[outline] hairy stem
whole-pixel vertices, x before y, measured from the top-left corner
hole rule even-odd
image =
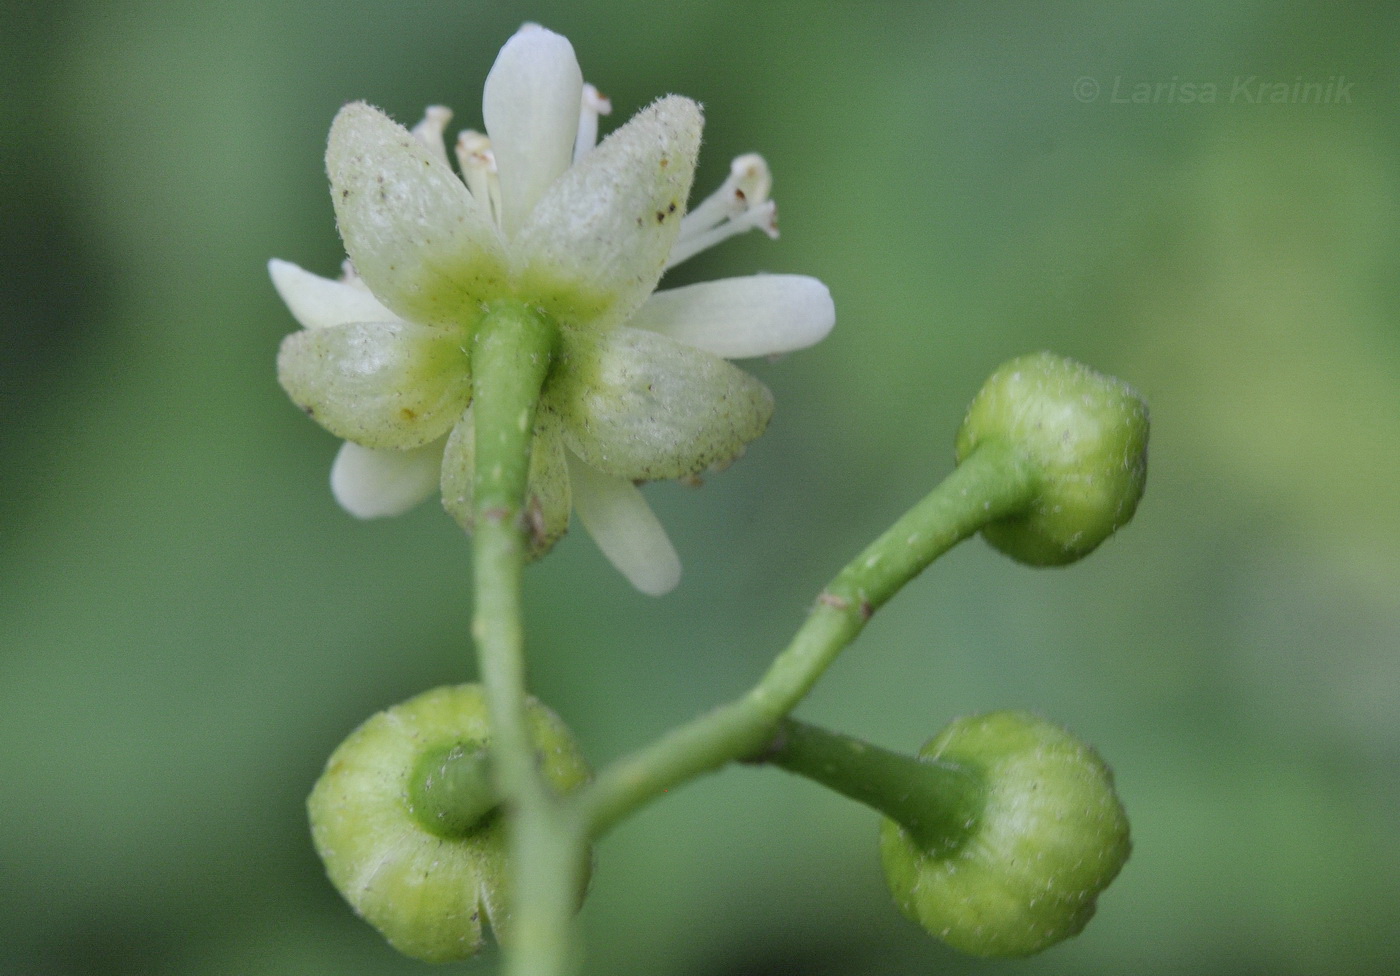
[[[791,711],[880,606],[937,557],[990,522],[1014,516],[1027,507],[1038,491],[1033,466],[1010,445],[994,440],[984,442],[940,484],[838,574],[819,597],[811,614],[759,683],[743,697],[677,729],[603,770],[581,799],[591,832],[597,836],[668,789],[738,759],[756,755],[773,737],[781,720]]]

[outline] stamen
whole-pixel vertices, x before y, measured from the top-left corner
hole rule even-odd
[[[610,100],[600,94],[593,85],[585,83],[582,92],[580,116],[573,156],[575,164],[596,146],[597,141],[599,116],[611,114],[612,108]]]
[[[749,207],[761,204],[767,200],[772,184],[771,175],[765,160],[759,154],[746,154],[735,158],[731,164],[730,174],[720,188],[683,217],[681,233],[683,237],[709,228],[741,214]]]
[[[773,239],[778,238],[776,203],[770,200],[748,210],[737,217],[695,234],[682,236],[677,241],[668,258],[666,269],[670,269],[697,254],[733,236],[757,228]]]
[[[445,146],[445,130],[452,117],[452,111],[445,106],[428,106],[422,120],[411,129],[412,134],[444,163],[450,165]]]
[[[501,194],[496,162],[489,138],[476,130],[463,130],[458,137],[455,150],[465,183],[474,197],[486,207],[493,222],[500,227]]]
[[[732,162],[729,176],[718,190],[703,201],[682,219],[680,234],[665,266],[670,269],[692,256],[728,238],[755,228],[761,229],[771,238],[778,237],[776,204],[768,198],[772,187],[771,173],[764,159],[755,153],[738,157]]]

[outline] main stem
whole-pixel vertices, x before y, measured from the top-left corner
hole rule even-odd
[[[1037,494],[1037,477],[1031,464],[1012,445],[988,440],[967,457],[949,476],[846,567],[821,594],[809,617],[763,678],[745,696],[675,730],[604,770],[583,796],[584,812],[595,837],[670,788],[736,759],[754,756],[771,740],[781,720],[795,707],[843,648],[855,638],[875,611],[934,559],[987,524],[1022,512]]]
[[[515,976],[555,976],[569,972],[577,964],[572,918],[582,878],[584,837],[577,818],[566,809],[545,779],[535,755],[527,714],[521,588],[527,545],[524,509],[536,407],[557,340],[557,329],[540,315],[524,305],[501,303],[492,307],[476,332],[472,349],[475,468],[473,487],[475,597],[473,631],[492,724],[491,763],[510,816],[511,883],[509,920],[492,919],[500,937],[503,928],[508,950],[506,972]]]

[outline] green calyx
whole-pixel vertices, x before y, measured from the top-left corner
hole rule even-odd
[[[498,933],[507,919],[507,843],[503,818],[490,815],[496,798],[481,760],[492,737],[486,702],[481,686],[470,684],[433,689],[374,716],[353,732],[335,751],[307,801],[314,843],[332,882],[344,898],[398,950],[421,961],[440,962],[470,957],[481,947],[483,913]],[[532,699],[527,703],[529,730],[544,775],[554,789],[564,794],[580,787],[590,775],[570,731],[544,706]]]
[[[989,524],[982,532],[991,545],[1021,562],[1038,566],[1063,565],[1084,557],[1131,518],[1144,491],[1149,424],[1147,404],[1130,386],[1067,358],[1044,352],[1012,359],[997,369],[972,401],[955,443],[959,463],[984,443],[998,441],[1011,445],[1033,463],[1038,491],[1024,512]]]
[[[1081,931],[1094,912],[1096,897],[1118,873],[1130,853],[1128,819],[1113,789],[1112,775],[1094,750],[1053,724],[1023,712],[998,712],[956,720],[920,751],[921,757],[978,772],[985,788],[983,807],[965,842],[952,851],[931,848],[902,824],[890,819],[882,824],[880,846],[887,883],[902,911],[932,935],[965,952],[980,956],[1022,956],[1039,952]]]

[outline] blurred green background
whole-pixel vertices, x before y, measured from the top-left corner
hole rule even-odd
[[[837,298],[838,329],[820,348],[752,367],[777,393],[776,421],[742,461],[698,492],[667,483],[648,489],[686,562],[684,585],[659,602],[635,594],[577,530],[527,578],[535,689],[571,723],[598,764],[747,687],[791,632],[824,579],[950,468],[952,436],[966,402],[998,361],[1042,347],[1074,356],[1136,384],[1155,411],[1149,491],[1134,523],[1079,567],[1031,572],[972,542],[938,563],[877,618],[798,713],[898,749],[913,749],[955,714],[1006,706],[1037,709],[1097,744],[1114,766],[1134,827],[1135,854],[1084,935],[1030,962],[985,963],[956,956],[903,920],[882,887],[870,813],[774,770],[734,769],[671,795],[604,841],[586,911],[590,973],[731,976],[946,973],[1390,974],[1400,953],[1400,329],[1400,6],[1376,2],[765,3],[179,2],[173,0],[8,0],[3,10],[4,321],[0,405],[0,974],[420,974],[342,906],[309,848],[302,801],[330,750],[367,714],[430,686],[469,678],[467,542],[434,502],[399,520],[360,524],[337,509],[325,485],[336,442],[289,404],[273,377],[277,342],[294,327],[264,274],[273,255],[331,275],[341,262],[320,156],[338,105],[365,97],[410,124],[431,101],[455,106],[459,125],[479,125],[480,86],[498,47],[524,18],[564,31],[621,120],[657,94],[678,90],[706,103],[708,124],[697,189],[718,185],[733,154],[760,149],[775,170],[783,240],[750,235],[685,265],[677,282],[764,270],[817,274]],[[1258,83],[1336,82],[1326,104],[1254,103]],[[1185,85],[1218,85],[1215,104],[1184,100]],[[446,972],[492,973],[491,957]]]

